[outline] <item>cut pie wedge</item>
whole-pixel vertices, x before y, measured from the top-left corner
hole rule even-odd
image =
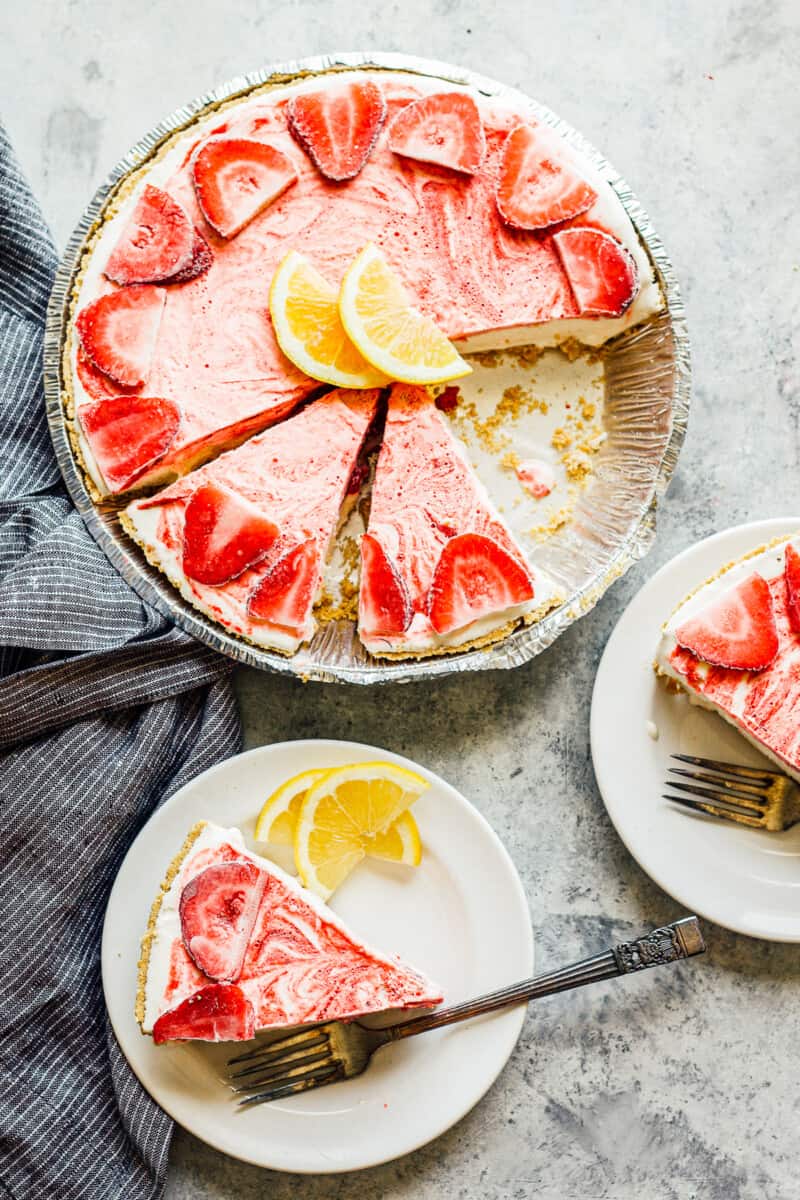
[[[152,497],[131,503],[120,517],[125,528],[190,603],[235,633],[261,645],[292,653],[314,633],[313,607],[319,592],[324,564],[341,517],[348,485],[363,442],[375,414],[379,391],[335,391],[317,399],[299,414],[230,452]]]
[[[149,925],[143,939],[135,1014],[143,1032],[158,1042],[177,1040],[227,1041],[248,1040],[255,1032],[332,1019],[351,1019],[371,1013],[434,1006],[442,1000],[440,988],[392,954],[384,954],[363,942],[318,898],[268,860],[249,852],[239,831],[201,822],[190,831],[185,843],[169,867],[152,908]],[[224,908],[222,895],[214,893],[219,879],[227,886],[226,872],[241,879],[231,929],[235,951],[225,953],[225,922],[217,916]],[[210,977],[198,966],[189,949],[204,940],[215,945]],[[201,894],[209,911],[205,929],[201,910],[195,907],[190,928],[182,918],[187,892],[191,898]],[[228,979],[217,979],[217,961],[222,959]]]
[[[359,635],[366,648],[378,656],[440,654],[459,646],[486,644],[504,635],[519,622],[535,619],[557,604],[556,588],[542,573],[531,566],[470,465],[463,448],[424,388],[397,384],[391,389],[383,441],[376,469],[368,529],[362,541],[362,568],[359,603]]]
[[[798,540],[784,540],[759,548],[705,582],[683,601],[665,624],[657,654],[656,671],[676,687],[688,693],[692,703],[708,708],[730,723],[761,752],[800,782],[800,635],[794,622],[794,613]]]

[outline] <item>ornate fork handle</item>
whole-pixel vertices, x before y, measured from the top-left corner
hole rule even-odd
[[[656,929],[631,942],[623,943],[605,952],[557,971],[512,985],[481,997],[381,1030],[381,1041],[393,1041],[471,1018],[485,1013],[648,968],[678,961],[705,952],[705,945],[697,918],[692,916]]]

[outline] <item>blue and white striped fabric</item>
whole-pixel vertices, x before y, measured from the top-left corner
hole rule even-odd
[[[161,800],[195,775],[239,748],[240,729],[226,660],[194,642],[141,602],[104,558],[65,495],[48,437],[43,406],[41,354],[45,311],[56,259],[49,234],[0,127],[0,880],[0,1194],[18,1200],[153,1200],[163,1189],[172,1123],[145,1093],[123,1059],[106,1019],[100,979],[99,944],[106,900],[121,858],[142,824]]]

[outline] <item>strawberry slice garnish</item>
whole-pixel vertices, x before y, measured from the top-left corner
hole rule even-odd
[[[638,275],[635,261],[627,249],[613,237],[599,230],[586,227],[572,227],[557,232],[552,239],[560,258],[581,316],[618,316],[625,312],[635,297],[638,285]]]
[[[224,982],[234,982],[239,978],[245,953],[268,877],[251,862],[231,861],[210,866],[191,879],[184,888],[179,901],[179,912],[184,945],[198,969],[211,979]]]
[[[328,179],[342,181],[353,178],[359,173],[370,154],[386,118],[386,103],[380,88],[372,80],[354,80],[335,87],[317,91],[303,92],[292,97],[288,107],[289,126],[295,137],[306,151],[320,172]]]
[[[213,254],[207,242],[199,231],[195,228],[191,259],[185,268],[165,282],[175,284],[188,282],[205,273],[210,267],[213,261]]]
[[[392,636],[404,633],[412,623],[412,608],[407,590],[392,560],[374,534],[365,533],[361,539],[361,577],[359,601],[359,628],[364,636]]]
[[[469,174],[479,171],[486,149],[484,133],[478,108],[473,98],[464,93],[442,93],[423,97],[400,110],[391,123],[388,133],[389,147],[394,153],[420,161],[436,164]]]
[[[175,1040],[200,1040],[212,1042],[250,1040],[255,1035],[255,1016],[253,1006],[246,998],[240,987],[233,984],[212,984],[192,995],[174,1008],[162,1014],[155,1023],[153,1029],[153,1039],[156,1045]]]
[[[82,409],[80,413],[80,421],[91,445],[92,453],[107,483],[113,492],[118,493],[131,486],[144,471],[164,455],[174,440],[181,421],[180,408],[169,399],[131,394],[110,396]]]
[[[527,602],[534,597],[534,585],[529,571],[521,562],[491,538],[475,533],[466,533],[451,538],[443,547],[429,591],[428,612],[433,627],[438,634],[446,634],[468,625],[478,619]]]
[[[501,215],[508,224],[521,229],[543,229],[574,217],[590,208],[597,198],[597,194],[568,158],[560,135],[545,126],[518,125],[509,133],[503,147],[496,196],[497,205]]]
[[[795,633],[800,634],[800,555],[792,543],[788,543],[785,552],[785,566],[784,575],[787,588],[787,610],[791,627]]]
[[[197,488],[186,506],[184,520],[182,566],[186,575],[200,584],[218,586],[238,576],[265,556],[278,534],[278,527],[242,497],[210,481]]]
[[[79,380],[86,393],[93,399],[101,399],[118,396],[122,390],[120,386],[96,368],[82,346],[78,343],[76,353],[76,372]]]
[[[210,226],[224,238],[233,238],[262,211],[297,180],[297,172],[290,159],[273,145],[242,138],[214,138],[204,144],[195,157],[192,169],[195,191],[199,205]]]
[[[313,604],[318,584],[320,567],[320,557],[315,538],[310,538],[293,547],[277,561],[259,581],[248,598],[248,614],[253,620],[266,622],[285,629],[298,637],[304,633]]]
[[[120,284],[152,283],[165,281],[186,268],[192,260],[194,231],[187,213],[169,194],[157,187],[146,185],[106,265],[105,273],[108,278]]]
[[[760,670],[769,666],[777,655],[779,642],[770,589],[763,577],[754,572],[736,586],[727,590],[675,630],[675,636],[678,643],[697,657],[713,665],[738,670]]]
[[[144,383],[152,358],[165,300],[163,289],[149,285],[138,285],[117,290],[91,303],[79,313],[76,319],[76,328],[84,350],[96,368],[124,387],[138,387]]]

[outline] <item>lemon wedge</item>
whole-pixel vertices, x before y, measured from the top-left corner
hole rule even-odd
[[[278,343],[286,356],[310,377],[335,386],[358,389],[384,386],[388,381],[385,375],[365,360],[347,336],[339,314],[337,290],[299,253],[291,250],[280,264],[272,280],[269,299],[270,314]]]
[[[443,382],[469,374],[472,369],[434,322],[414,308],[398,277],[394,274],[375,245],[369,242],[356,257],[344,276],[339,301],[341,320],[347,335],[367,361],[389,378],[409,383],[428,384]]]
[[[398,861],[419,862],[420,853],[418,829],[405,822],[391,833],[390,829],[408,809],[429,786],[426,780],[412,771],[389,762],[375,761],[349,765],[331,770],[310,786],[301,804],[294,835],[295,861],[302,883],[326,900],[368,853]]]
[[[328,773],[328,769],[309,769],[294,776],[286,781],[271,794],[262,807],[256,821],[254,837],[256,841],[287,845],[293,845],[295,828],[301,805],[310,786]]]

